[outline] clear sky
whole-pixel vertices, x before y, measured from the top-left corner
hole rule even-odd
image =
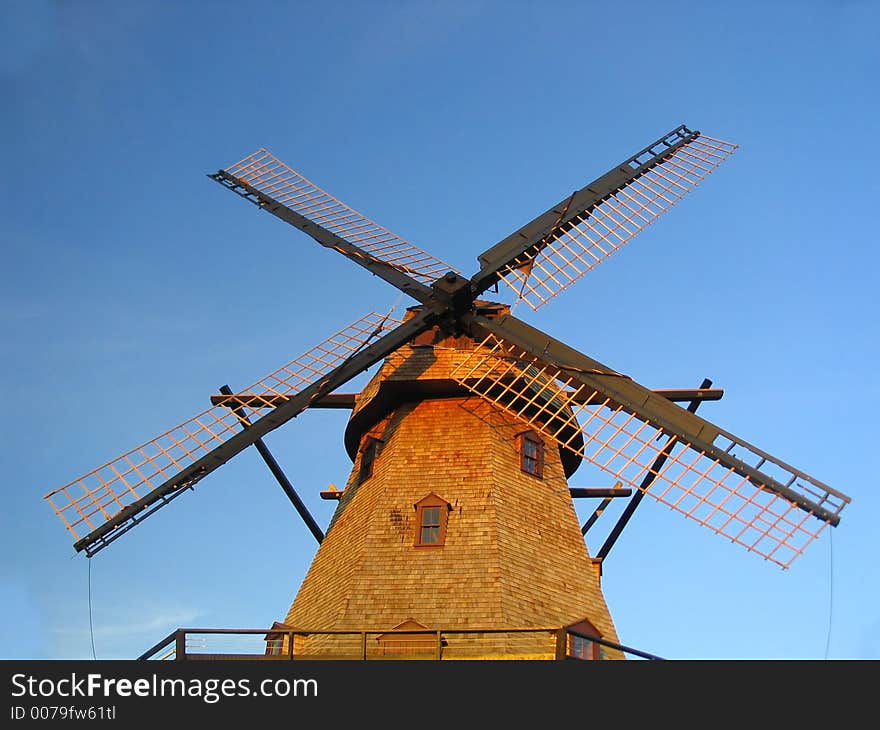
[[[2,112],[0,374],[4,411],[0,471],[3,481],[0,656],[90,658],[88,563],[97,658],[132,658],[178,626],[263,627],[283,618],[316,550],[313,540],[252,448],[90,560],[72,550],[72,539],[41,498],[48,491],[202,411],[219,385],[246,386],[369,311],[413,304],[384,282],[229,193],[204,176],[264,146],[350,205],[470,275],[478,254],[563,197],[681,123],[741,146],[731,159],[632,243],[536,314],[521,306],[517,315],[651,388],[694,388],[707,376],[726,396],[701,408],[701,415],[853,497],[837,529],[829,529],[785,572],[647,498],[607,559],[602,585],[623,644],[678,658],[880,658],[880,582],[877,575],[878,262],[876,227],[880,5],[874,2],[262,2],[0,2]],[[307,411],[266,440],[322,527],[336,505],[317,496],[330,483],[343,484],[351,467],[342,445],[345,411]],[[611,508],[587,536],[595,551],[617,516]],[[582,467],[571,486],[609,486],[610,479]]]

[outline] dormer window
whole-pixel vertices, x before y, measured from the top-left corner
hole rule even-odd
[[[600,646],[594,639],[601,639],[601,633],[589,620],[585,619],[574,624],[565,627],[566,645],[566,655],[568,659],[587,660],[597,660],[602,658]]]
[[[544,454],[544,444],[534,431],[529,431],[519,435],[520,447],[520,465],[522,471],[539,478],[543,478]]]
[[[426,658],[434,657],[439,659],[438,650],[447,645],[447,640],[442,637],[438,648],[436,633],[414,619],[410,618],[396,626],[392,630],[377,637],[378,653],[389,658],[408,658],[419,656]]]
[[[451,505],[445,500],[432,492],[414,505],[417,517],[416,522],[416,532],[414,545],[418,547],[441,547],[445,544],[448,513],[451,509]]]
[[[293,634],[290,633],[292,627],[276,621],[274,621],[270,631],[264,637],[266,644],[265,654],[269,656],[279,656],[284,653],[286,640],[293,638]]]
[[[377,455],[379,445],[381,441],[373,437],[367,437],[361,452],[361,457],[359,473],[359,482],[364,482],[372,475],[374,463]]]

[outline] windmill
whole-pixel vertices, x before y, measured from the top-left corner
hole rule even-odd
[[[262,148],[210,178],[384,280],[416,301],[400,319],[372,312],[243,391],[222,388],[206,411],[45,496],[75,539],[74,547],[91,557],[249,446],[256,445],[321,546],[286,618],[266,637],[289,654],[367,654],[367,634],[372,651],[417,654],[423,650],[475,656],[542,656],[548,627],[559,630],[553,655],[620,655],[621,647],[600,588],[601,560],[645,494],[784,569],[829,525],[837,525],[849,497],[695,414],[700,401],[720,397],[708,381],[693,391],[654,391],[513,316],[508,306],[483,298],[500,284],[537,310],[619,249],[688,192],[737,148],[681,125],[563,200],[478,256],[479,270],[469,278],[345,205]],[[354,465],[346,487],[321,494],[340,501],[325,536],[262,442],[262,437],[312,407],[352,407],[344,442]],[[588,555],[583,537],[611,499],[632,495],[631,502],[596,556]],[[585,459],[618,482],[612,489],[569,488],[567,480]],[[341,386],[378,363],[380,368],[358,396],[336,393]],[[579,524],[572,500],[582,496],[603,500],[584,526]],[[346,648],[349,633],[363,644],[356,652]]]

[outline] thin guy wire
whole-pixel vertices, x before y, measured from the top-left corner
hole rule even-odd
[[[824,659],[828,660],[830,645],[832,629],[833,603],[833,531],[829,531],[829,604],[828,627],[826,642],[825,654]]]
[[[88,600],[89,622],[91,645],[93,659],[96,660],[96,655],[94,639],[94,634],[92,614],[91,582],[91,558],[88,558]]]

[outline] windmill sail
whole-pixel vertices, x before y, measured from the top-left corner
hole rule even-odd
[[[204,469],[173,483],[198,461],[241,433],[242,418],[256,420],[278,403],[277,396],[289,396],[302,391],[348,360],[372,339],[387,332],[399,324],[399,320],[372,312],[332,336],[305,354],[291,361],[243,391],[249,397],[246,406],[235,400],[235,408],[216,405],[134,449],[96,468],[67,484],[48,493],[45,498],[73,536],[80,541],[139,502],[143,509],[156,502],[161,507],[207,473]],[[118,525],[118,530],[139,520],[138,510]],[[160,494],[165,485],[174,487]]]
[[[263,208],[310,234],[323,245],[333,248],[362,264],[373,263],[384,263],[425,286],[432,283],[447,272],[453,270],[451,266],[420,249],[346,205],[316,185],[266,150],[262,148],[233,165],[214,174],[212,178]],[[350,246],[339,246],[344,242]]]
[[[480,256],[483,267],[475,283],[479,288],[499,277],[523,300],[536,310],[611,255],[678,201],[736,150],[737,145],[712,138],[681,126],[549,210]]]
[[[669,507],[786,568],[828,524],[836,524],[849,498],[814,478],[678,406],[511,317],[493,322],[476,317],[487,337],[452,374],[465,387],[542,432],[547,437],[637,489],[646,473],[656,476],[648,494]]]

